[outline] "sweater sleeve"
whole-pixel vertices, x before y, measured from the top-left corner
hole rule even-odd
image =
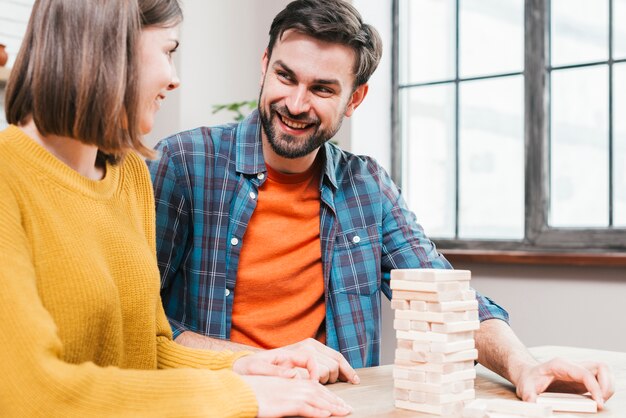
[[[52,316],[45,308],[38,293],[33,255],[23,226],[19,206],[11,188],[5,179],[0,178],[0,297],[0,316],[3,322],[0,333],[0,416],[52,416],[75,417],[104,416],[211,416],[240,417],[256,415],[257,407],[253,392],[234,372],[224,369],[231,365],[235,358],[231,353],[212,353],[196,354],[196,358],[186,351],[175,348],[166,333],[158,338],[160,368],[172,364],[210,367],[217,370],[182,368],[163,370],[141,370],[101,367],[89,361],[78,364],[69,363],[63,360],[64,348]],[[156,321],[167,323],[163,315]],[[171,360],[177,356],[183,360],[177,362]]]

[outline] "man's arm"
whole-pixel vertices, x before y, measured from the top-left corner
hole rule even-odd
[[[304,353],[312,357],[316,364],[319,376],[319,381],[324,384],[329,383],[333,383],[339,380],[347,381],[357,385],[360,381],[356,372],[349,364],[345,358],[338,352],[326,346],[315,339],[310,338],[278,349],[299,353]],[[252,351],[257,352],[266,351],[259,348],[216,338],[209,337],[189,331],[183,331],[175,340],[178,344],[193,348],[216,350],[245,351]],[[307,370],[299,369],[301,378],[309,378]]]
[[[219,350],[241,351],[252,351],[256,352],[262,350],[256,347],[250,346],[221,339],[206,336],[190,331],[183,331],[175,340],[177,343],[187,347],[194,348],[221,351]]]
[[[538,395],[549,389],[564,392],[584,393],[588,391],[601,410],[604,406],[604,402],[614,394],[614,385],[613,378],[606,364],[598,362],[573,363],[562,359],[556,358],[544,363],[540,363],[532,356],[507,323],[496,319],[481,322],[480,328],[475,334],[475,340],[479,355],[478,360],[481,364],[502,376],[514,384],[518,397],[525,401],[534,401]]]

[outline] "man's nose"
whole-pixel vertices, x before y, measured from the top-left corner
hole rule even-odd
[[[309,92],[305,85],[298,85],[293,88],[286,100],[286,105],[288,109],[291,114],[296,115],[307,113],[310,109],[310,103]]]

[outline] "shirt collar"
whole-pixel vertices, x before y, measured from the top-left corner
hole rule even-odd
[[[261,125],[258,110],[255,110],[237,126],[236,133],[236,171],[244,174],[253,175],[266,172],[266,169],[263,155],[261,135]]]
[[[261,133],[262,128],[259,113],[256,108],[251,114],[244,119],[238,126],[236,130],[236,171],[248,175],[254,175],[267,172],[263,155]],[[324,155],[325,161],[324,166],[324,176],[337,190],[336,170],[341,154],[338,148],[327,141],[320,150]]]

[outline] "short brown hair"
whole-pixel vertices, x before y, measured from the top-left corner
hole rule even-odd
[[[6,120],[13,124],[25,124],[30,117],[43,135],[56,135],[70,137],[85,143],[96,145],[109,160],[116,161],[132,149],[147,157],[153,157],[153,151],[144,145],[139,127],[139,66],[137,50],[142,26],[176,24],[182,19],[177,0],[37,0],[34,5],[20,52],[18,53],[6,91]],[[162,3],[174,3],[179,16],[172,16],[171,8],[164,8],[171,14],[165,15],[154,12],[163,11]]]
[[[378,65],[382,54],[382,41],[376,29],[370,25],[363,23],[360,13],[350,4],[342,0],[295,0],[287,5],[273,20],[269,33],[268,56],[271,57],[272,50],[276,42],[286,30],[293,30],[323,41],[342,44],[350,47],[355,51],[356,59],[354,68],[355,80],[354,88],[366,84]]]

